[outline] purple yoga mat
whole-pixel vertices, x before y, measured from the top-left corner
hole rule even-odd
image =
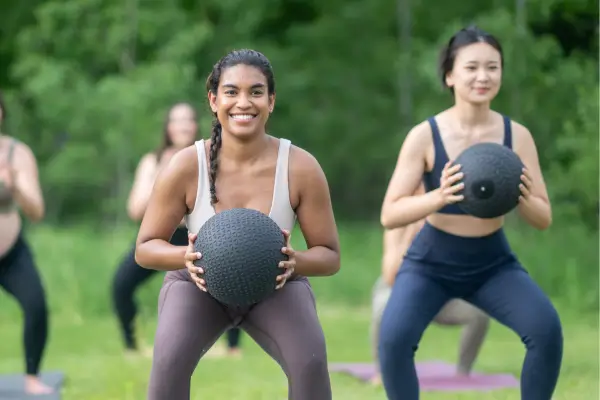
[[[519,388],[519,381],[513,376],[509,374],[494,374],[472,373],[469,377],[456,376],[456,366],[442,361],[417,362],[416,366],[421,390],[426,391],[488,391],[496,389],[513,388]],[[372,363],[332,363],[328,369],[332,372],[346,373],[362,381],[366,382],[375,376],[376,370]]]

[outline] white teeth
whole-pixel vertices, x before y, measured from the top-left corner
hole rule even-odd
[[[235,115],[231,115],[232,118],[236,120],[249,120],[254,118],[254,115],[246,114],[239,114]]]

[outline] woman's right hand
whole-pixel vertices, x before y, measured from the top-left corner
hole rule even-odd
[[[464,199],[464,195],[457,195],[456,193],[464,189],[464,182],[457,183],[463,178],[464,174],[459,171],[462,165],[452,165],[452,161],[448,161],[444,167],[440,179],[440,187],[438,192],[441,196],[442,206],[459,202]]]
[[[205,282],[203,278],[203,269],[194,265],[194,261],[199,259],[203,256],[198,252],[194,252],[194,243],[198,234],[188,233],[188,246],[184,257],[185,261],[185,266],[192,279],[198,288],[203,291],[208,292],[205,286]]]

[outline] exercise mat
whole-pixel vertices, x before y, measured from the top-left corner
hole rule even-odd
[[[458,376],[456,373],[456,366],[447,362],[439,361],[418,362],[416,366],[420,387],[422,391],[488,391],[497,389],[512,388],[519,388],[519,380],[512,375],[508,374],[486,374],[478,372],[474,372],[469,376]],[[367,383],[376,375],[376,369],[373,363],[332,363],[329,368],[330,372],[345,373]]]
[[[42,382],[56,390],[54,393],[45,395],[29,395],[24,392],[24,374],[12,374],[0,375],[0,400],[61,400],[61,389],[64,382],[64,373],[57,371],[53,371],[51,372],[45,372],[40,375]]]

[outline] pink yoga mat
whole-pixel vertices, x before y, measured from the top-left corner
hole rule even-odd
[[[455,365],[440,361],[418,362],[416,366],[421,390],[426,391],[489,391],[497,389],[512,388],[519,388],[519,380],[512,375],[508,374],[486,374],[475,372],[467,377],[457,376]],[[375,374],[376,370],[373,364],[369,363],[332,363],[328,369],[332,372],[345,373],[367,383]]]

